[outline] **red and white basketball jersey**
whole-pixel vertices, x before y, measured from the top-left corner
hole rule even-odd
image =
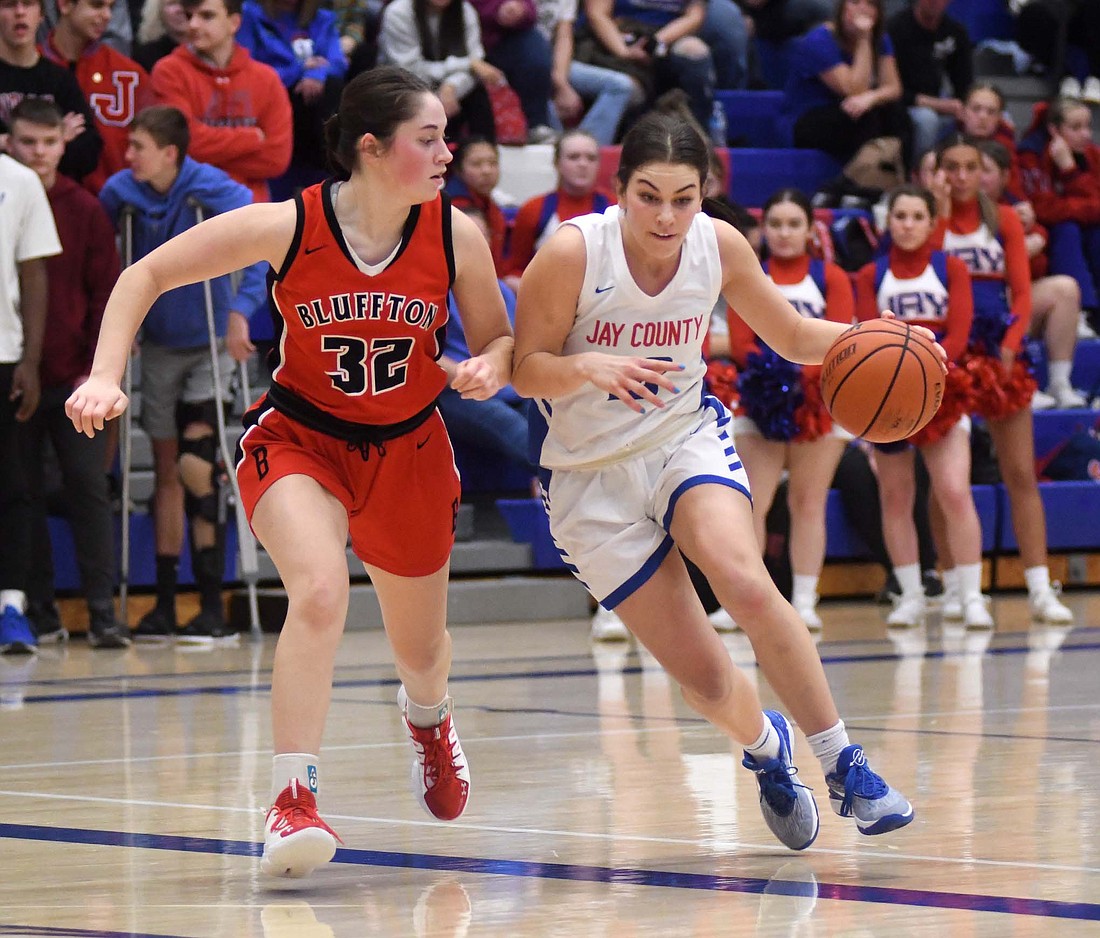
[[[272,297],[283,322],[276,321],[278,358],[273,381],[338,419],[362,424],[385,425],[404,421],[428,407],[446,385],[446,374],[437,362],[442,346],[442,332],[448,320],[447,296],[454,277],[450,202],[441,196],[411,209],[401,240],[392,257],[372,268],[354,256],[341,231],[333,207],[336,185],[331,181],[305,189],[298,199],[298,226],[285,262],[274,278]]]

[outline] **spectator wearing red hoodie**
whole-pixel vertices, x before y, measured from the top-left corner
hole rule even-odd
[[[113,4],[123,0],[57,0],[58,20],[42,47],[44,56],[59,65],[72,71],[91,109],[103,146],[96,169],[82,181],[95,194],[108,177],[126,167],[125,152],[128,145],[128,128],[138,110],[154,103],[150,76],[137,62],[102,41],[111,20]]]
[[[252,59],[251,54],[234,40],[241,23],[241,0],[183,0],[189,23],[189,41],[156,63],[152,76],[154,91],[161,102],[178,108],[188,117],[191,137],[189,153],[197,161],[212,164],[251,189],[254,201],[266,201],[271,197],[267,181],[283,173],[289,165],[292,145],[292,116],[288,94],[274,69]]]
[[[1020,144],[1018,157],[1023,194],[1033,203],[1037,220],[1050,230],[1049,252],[1051,272],[1072,275],[1082,287],[1082,307],[1092,311],[1100,307],[1100,149],[1091,139],[1091,109],[1078,99],[1059,98],[1048,104],[1036,104],[1032,125]]]

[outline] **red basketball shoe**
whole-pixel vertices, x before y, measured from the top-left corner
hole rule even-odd
[[[339,837],[318,815],[315,794],[301,786],[297,779],[292,779],[290,784],[280,794],[267,814],[265,826],[265,841],[260,870],[266,875],[298,878],[306,876],[315,868],[331,860],[334,855]]]
[[[404,726],[415,751],[415,757],[412,767],[412,785],[414,793],[424,808],[437,819],[450,821],[458,818],[466,807],[470,786],[470,774],[450,712],[437,726],[424,728],[413,726],[406,717],[408,699],[403,686],[399,689],[398,700]]]

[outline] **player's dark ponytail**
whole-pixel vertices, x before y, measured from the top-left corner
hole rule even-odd
[[[355,76],[344,88],[337,113],[326,121],[324,128],[328,162],[336,177],[348,179],[356,167],[358,144],[364,135],[370,133],[384,146],[389,141],[398,125],[414,116],[420,105],[420,97],[432,90],[427,83],[409,71],[393,66],[380,66]]]

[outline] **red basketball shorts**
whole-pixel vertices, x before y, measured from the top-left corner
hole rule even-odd
[[[395,575],[409,577],[425,576],[440,570],[451,554],[460,496],[460,482],[449,437],[438,410],[411,433],[361,450],[340,439],[308,428],[271,407],[243,434],[236,472],[246,513],[250,521],[261,498],[276,481],[290,475],[304,475],[314,479],[346,507],[353,550],[361,561]]]

